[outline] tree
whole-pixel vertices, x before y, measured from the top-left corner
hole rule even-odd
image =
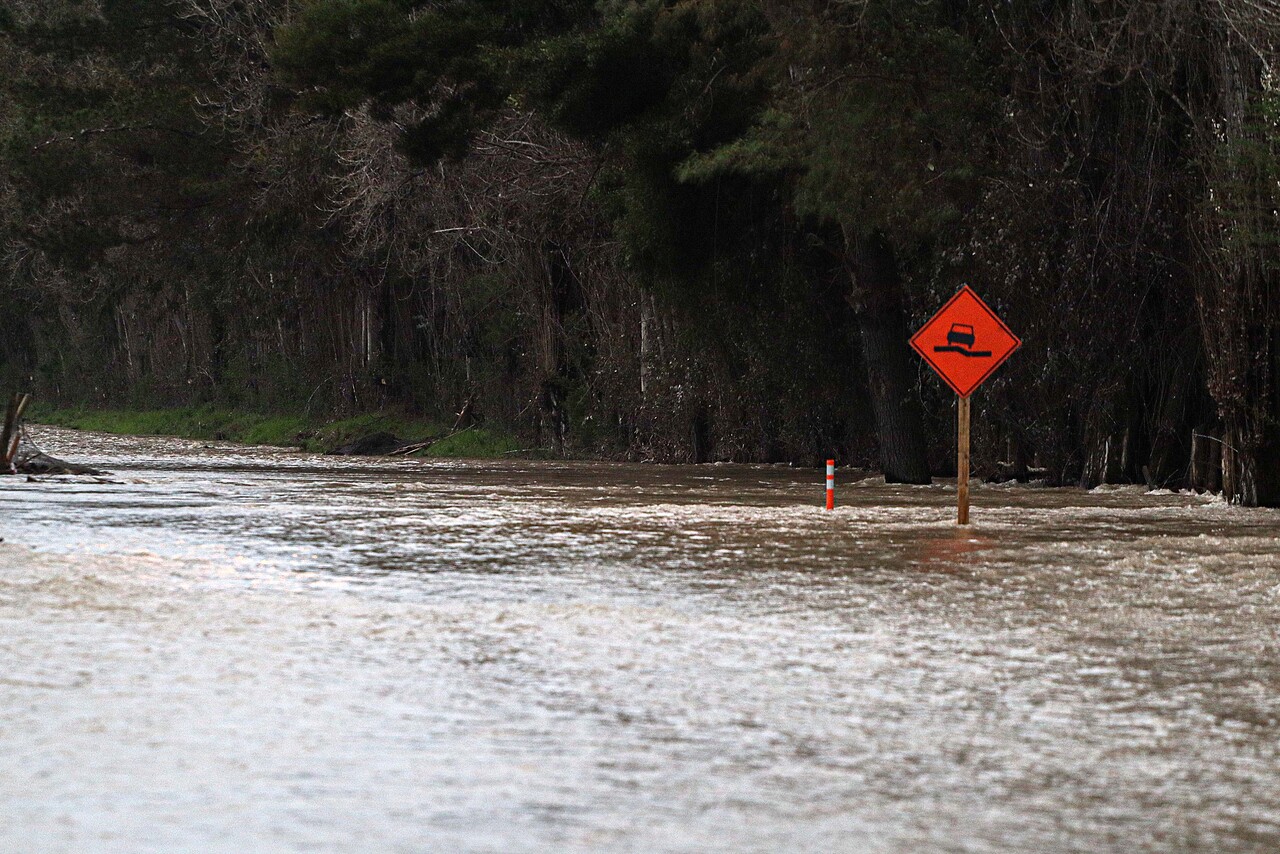
[[[725,0],[716,3],[658,2],[606,4],[595,11],[571,4],[524,9],[499,19],[474,7],[446,6],[419,19],[374,3],[322,2],[281,40],[280,62],[312,104],[337,108],[366,102],[383,111],[408,103],[417,110],[402,135],[406,151],[427,162],[450,151],[484,122],[502,96],[533,104],[558,126],[599,145],[613,163],[612,208],[634,269],[656,286],[695,291],[721,244],[708,236],[708,203],[734,174],[747,195],[775,193],[785,184],[789,197],[772,202],[816,221],[805,229],[833,245],[833,262],[850,277],[886,476],[891,481],[928,482],[929,473],[918,407],[912,399],[900,274],[894,237],[913,239],[953,214],[954,201],[942,188],[963,177],[950,161],[962,150],[948,121],[972,105],[958,102],[972,93],[953,86],[939,99],[929,89],[958,70],[936,62],[939,49],[960,64],[966,57],[963,38],[923,13],[904,28],[897,16],[917,4],[890,5],[852,22],[843,3],[823,7],[819,22],[768,16],[754,3]],[[851,75],[825,70],[858,55],[864,67]],[[908,143],[901,156],[885,164],[882,156],[886,142]],[[886,114],[896,118],[877,139],[867,135]],[[891,88],[864,85],[870,78],[896,81]],[[796,62],[806,63],[797,86],[790,76]],[[805,48],[778,52],[777,45],[801,42]],[[908,196],[916,203],[905,213],[895,207]],[[851,33],[833,42],[825,32]]]
[[[769,60],[772,84],[769,102],[746,131],[724,144],[696,152],[681,166],[684,179],[703,182],[725,174],[788,174],[791,204],[850,277],[847,299],[856,309],[886,480],[921,484],[930,481],[924,434],[907,343],[902,256],[926,252],[946,236],[974,200],[995,103],[980,30],[945,3],[887,2],[820,2],[772,8],[770,22],[778,47]]]

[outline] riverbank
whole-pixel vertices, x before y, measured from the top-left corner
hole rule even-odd
[[[317,454],[377,433],[391,433],[406,444],[432,442],[414,455],[453,458],[492,458],[515,455],[523,449],[515,437],[506,431],[477,426],[453,432],[448,426],[393,411],[369,413],[340,419],[273,413],[259,413],[207,405],[148,410],[98,410],[37,405],[31,408],[30,421],[71,429],[134,436],[165,436],[295,448]]]

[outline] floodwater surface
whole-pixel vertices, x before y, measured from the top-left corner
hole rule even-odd
[[[558,462],[357,460],[164,439],[130,439],[38,429],[45,450],[114,471],[107,484],[81,478],[0,478],[0,852],[703,851],[922,852],[1277,851],[1280,839],[1280,514],[1183,494],[976,487],[971,529],[956,529],[951,488],[838,483],[836,511],[823,512],[822,471],[729,465],[677,467]]]

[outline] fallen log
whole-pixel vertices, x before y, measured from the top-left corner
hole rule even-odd
[[[427,440],[403,445],[400,447],[390,452],[390,455],[406,456],[430,447],[444,437],[436,437]]]
[[[10,400],[0,435],[0,474],[53,475],[79,475],[102,476],[110,473],[90,467],[68,462],[46,454],[31,441],[22,426],[22,417],[32,397],[28,394],[14,394]]]
[[[332,455],[374,456],[393,453],[404,444],[402,440],[388,432],[375,432],[375,433],[361,437],[333,448],[325,453]]]
[[[31,475],[77,475],[104,476],[110,474],[109,472],[62,460],[44,453],[28,442],[24,442],[23,446],[19,448],[13,465],[17,473]]]
[[[338,446],[326,452],[330,455],[387,456],[406,456],[428,448],[445,438],[448,438],[462,431],[458,430],[442,436],[437,436],[421,441],[407,443],[392,434],[383,432],[375,433]]]

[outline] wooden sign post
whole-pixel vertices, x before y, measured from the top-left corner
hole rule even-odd
[[[957,523],[966,526],[969,522],[969,466],[970,410],[970,399],[962,396],[958,401],[957,481],[957,498],[958,504]]]
[[[1022,343],[989,307],[966,285],[942,307],[910,340],[910,344],[958,395],[957,474],[957,520],[960,525],[969,525],[970,413],[970,396]]]

